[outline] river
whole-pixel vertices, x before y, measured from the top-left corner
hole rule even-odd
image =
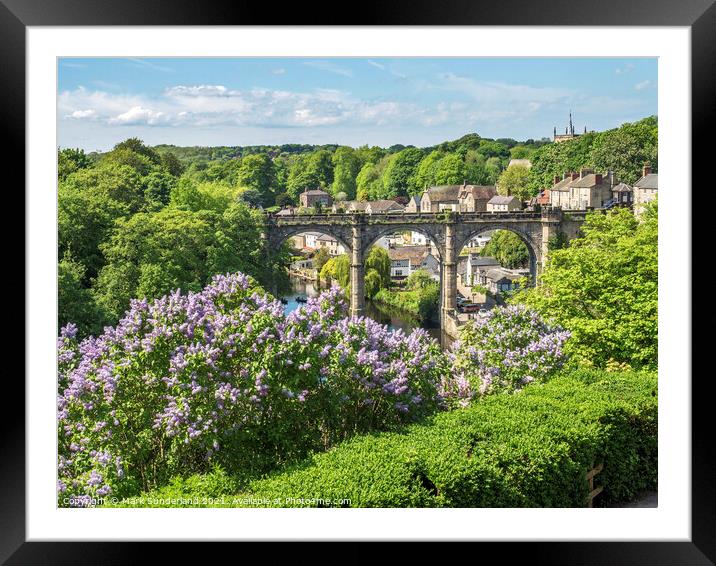
[[[402,329],[405,333],[409,333],[415,328],[423,328],[445,349],[454,341],[446,333],[442,332],[439,323],[431,322],[422,323],[409,314],[396,309],[377,304],[366,299],[366,315],[381,324],[385,324],[391,329]],[[292,290],[282,296],[287,302],[284,308],[286,313],[293,311],[303,304],[297,301],[296,297],[309,297],[318,295],[320,291],[315,282],[305,280],[291,275]]]

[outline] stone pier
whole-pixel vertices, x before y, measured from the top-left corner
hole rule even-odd
[[[441,292],[442,291],[441,311],[440,315],[441,327],[446,330],[448,326],[447,321],[455,316],[457,289],[457,272],[455,230],[455,223],[448,221],[445,225],[445,242],[443,252]]]
[[[350,314],[353,316],[363,316],[365,312],[364,271],[363,257],[362,236],[362,218],[354,216],[352,228],[351,260],[350,269]]]

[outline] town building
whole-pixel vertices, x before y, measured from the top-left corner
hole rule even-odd
[[[403,212],[405,207],[393,200],[379,200],[375,201],[368,201],[365,207],[366,214],[381,214]]]
[[[556,143],[567,141],[579,137],[581,134],[576,133],[572,120],[572,115],[570,110],[569,117],[569,122],[565,129],[565,133],[557,135],[557,130],[555,125],[554,130],[553,141]],[[585,124],[584,131],[584,135],[588,132]]]
[[[496,186],[489,186],[469,185],[465,183],[461,185],[446,185],[429,187],[423,194],[420,200],[420,212],[432,213],[450,210],[457,212],[484,212],[488,201],[496,194]]]
[[[522,209],[522,203],[516,196],[508,196],[496,195],[489,200],[487,204],[487,212],[499,212],[518,211]]]
[[[625,205],[631,205],[633,201],[633,191],[632,187],[624,183],[620,183],[612,187],[612,196],[614,204]]]
[[[495,185],[490,186],[470,185],[463,184],[461,188],[458,196],[460,212],[485,212],[487,209],[487,204],[491,198],[497,194]]]
[[[421,198],[421,212],[430,213],[434,213],[446,210],[458,211],[459,207],[459,196],[462,185],[445,185],[441,186],[436,186],[426,189]]]
[[[478,270],[476,280],[473,284],[480,285],[484,287],[494,295],[519,288],[519,280],[525,276],[513,270],[509,270],[501,267],[489,267],[491,268]]]
[[[326,249],[331,256],[337,256],[346,253],[344,246],[339,243],[336,239],[330,236],[324,234],[320,234],[315,239],[316,249]]]
[[[314,207],[318,204],[323,207],[330,207],[333,203],[333,199],[330,194],[320,189],[308,190],[306,189],[299,197],[301,205],[302,206],[307,208]]]
[[[479,276],[480,273],[485,273],[490,269],[500,266],[499,262],[493,257],[485,257],[470,252],[465,263],[465,273],[463,281],[463,285],[469,287],[478,284]]]
[[[573,172],[565,173],[561,181],[557,175],[554,180],[554,185],[549,189],[550,205],[560,207],[564,210],[585,210],[589,208],[601,208],[612,199],[612,187],[614,183],[614,177],[611,173],[606,176],[594,172],[588,168],[582,168],[579,173]]]
[[[425,246],[403,246],[389,249],[388,252],[391,262],[391,278],[399,280],[407,278],[412,272],[418,269],[424,269],[430,273],[436,280],[439,280],[440,272],[440,265],[439,261],[432,253],[429,247]]]
[[[645,204],[657,197],[658,189],[658,173],[652,173],[650,164],[643,167],[642,177],[633,185],[633,207],[635,215],[640,216],[643,212]]]
[[[411,197],[405,209],[405,213],[417,213],[421,211],[420,205],[421,197],[418,195],[414,195],[416,196]]]

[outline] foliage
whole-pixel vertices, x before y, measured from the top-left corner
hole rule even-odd
[[[89,289],[84,285],[86,270],[85,266],[73,258],[68,249],[58,264],[58,321],[60,328],[73,321],[84,335],[100,331],[102,326],[103,317]]]
[[[520,236],[509,230],[496,230],[492,235],[489,242],[481,251],[481,255],[487,257],[493,257],[504,267],[510,269],[527,266],[530,258],[528,248]]]
[[[385,288],[389,286],[391,282],[391,261],[387,251],[383,248],[378,246],[373,246],[366,257],[364,263],[366,278],[371,272],[375,272],[375,280],[379,288]]]
[[[357,189],[356,178],[361,168],[361,163],[360,159],[353,148],[343,146],[338,148],[332,157],[332,161],[334,169],[333,182],[331,189],[332,193],[337,200],[351,200],[355,199]],[[342,199],[338,199],[339,194],[344,195]]]
[[[276,197],[274,192],[275,180],[275,174],[273,162],[269,156],[265,154],[248,155],[242,160],[237,177],[238,184],[249,189],[253,190],[256,196],[253,201],[248,201],[255,205],[269,206],[274,202]]]
[[[400,290],[385,288],[381,289],[373,298],[376,302],[391,306],[410,314],[417,318],[420,321],[433,320],[437,318],[440,295],[440,290],[439,283],[433,280],[422,287],[418,289],[406,290]]]
[[[80,169],[88,168],[92,162],[82,149],[76,148],[58,149],[58,179],[61,180],[65,179],[68,175]]]
[[[645,163],[650,163],[654,172],[658,171],[658,125],[656,117],[653,116],[634,123],[625,123],[619,128],[601,133],[596,138],[590,152],[588,164],[598,171],[605,171],[612,170],[616,175],[617,179],[631,185],[635,183],[642,175],[642,168]]]
[[[405,284],[405,290],[421,290],[437,282],[427,270],[421,268],[413,271],[407,278]]]
[[[313,264],[314,268],[320,272],[326,263],[329,261],[331,257],[327,249],[325,247],[318,250],[318,251],[313,258]]]
[[[460,330],[459,340],[452,347],[454,355],[454,373],[457,379],[450,382],[464,392],[469,391],[471,395],[484,395],[499,392],[517,392],[530,383],[544,381],[562,367],[566,359],[564,345],[570,333],[546,323],[537,313],[522,306],[492,308],[483,318],[468,321]],[[459,402],[466,404],[470,398],[463,395]]]
[[[535,193],[529,188],[530,176],[530,169],[522,165],[512,165],[503,171],[498,180],[497,185],[499,194],[506,196],[514,196],[523,201],[528,200]]]
[[[383,174],[382,191],[378,194],[371,196],[375,199],[386,199],[398,196],[407,196],[410,184],[410,180],[415,173],[424,155],[422,150],[415,148],[407,148],[392,156],[388,162]]]
[[[604,490],[594,501],[596,506],[631,500],[645,489],[657,489],[657,375],[648,373],[612,373],[581,371],[557,376],[545,384],[532,386],[515,396],[491,395],[465,409],[438,414],[423,423],[411,425],[402,431],[357,436],[325,454],[319,454],[264,479],[255,480],[234,498],[227,498],[225,506],[245,506],[247,497],[271,507],[482,507],[586,507],[589,489],[585,474],[599,463],[605,467],[595,480]]]
[[[642,168],[645,163],[650,163],[654,172],[658,170],[658,120],[654,115],[633,123],[625,123],[618,128],[598,133],[589,133],[564,142],[547,144],[536,149],[530,158],[533,166],[530,171],[531,187],[534,195],[540,189],[552,187],[555,174],[561,178],[566,171],[578,171],[586,165],[603,174],[610,170],[614,171],[618,180],[631,185],[641,177]]]
[[[604,214],[597,212],[588,214],[582,229],[582,237],[571,241],[568,247],[550,252],[549,261],[540,278],[540,285],[517,294],[515,300],[526,304],[570,331],[572,336],[567,349],[583,363],[604,367],[611,360],[628,363],[637,368],[657,366],[658,340],[658,232],[656,204],[650,204],[641,224],[628,209],[617,209]]]
[[[244,274],[217,276],[201,292],[182,295],[178,291],[154,301],[134,300],[126,315],[115,328],[107,327],[101,336],[78,342],[76,325],[64,327],[58,340],[59,377],[58,381],[59,493],[79,505],[87,505],[92,497],[128,495],[164,484],[171,475],[205,472],[216,462],[231,471],[264,471],[361,432],[397,426],[435,411],[441,401],[436,389],[441,376],[447,369],[447,360],[436,343],[420,328],[408,336],[399,331],[393,332],[367,318],[347,319],[339,288],[333,288],[286,317],[281,302],[267,298]]]
[[[196,212],[204,210],[210,210],[220,213],[227,209],[231,204],[236,202],[243,190],[238,187],[219,182],[195,182],[187,178],[182,178],[170,193],[170,205],[174,208]]]

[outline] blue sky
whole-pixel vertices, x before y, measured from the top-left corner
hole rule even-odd
[[[58,63],[58,146],[104,151],[127,137],[139,137],[149,144],[199,145],[204,146],[298,143],[390,146],[394,144],[429,146],[473,132],[492,138],[509,137],[519,140],[551,137],[555,125],[563,133],[571,108],[576,130],[604,130],[657,113],[657,58],[185,58],[61,58]]]

